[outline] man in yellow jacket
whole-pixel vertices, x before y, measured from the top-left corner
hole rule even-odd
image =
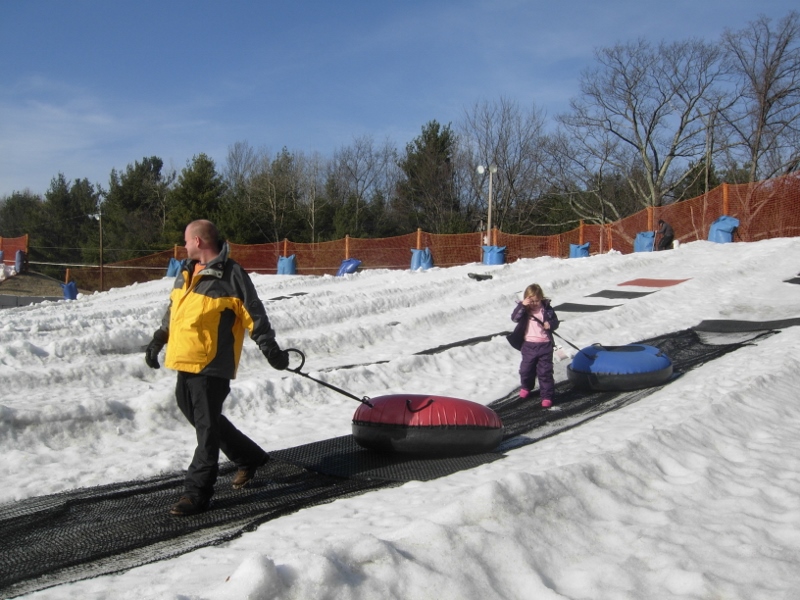
[[[230,390],[230,380],[235,378],[246,329],[274,369],[284,370],[289,366],[288,353],[279,347],[265,310],[249,276],[240,265],[228,257],[228,244],[220,239],[216,226],[208,220],[196,220],[186,227],[184,236],[188,259],[183,262],[170,295],[170,304],[145,353],[146,364],[152,368],[159,368],[158,354],[166,343],[165,367],[178,371],[176,397],[179,408],[196,430],[197,446],[185,480],[185,493],[170,510],[172,515],[185,516],[207,511],[218,473],[219,451],[223,452],[238,468],[232,484],[235,489],[243,488],[254,476],[257,469],[269,460],[268,454],[232,424],[222,413],[223,403]]]

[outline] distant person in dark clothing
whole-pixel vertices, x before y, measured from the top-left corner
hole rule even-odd
[[[656,233],[660,237],[657,246],[657,250],[665,250],[671,248],[674,240],[674,231],[670,224],[662,220],[658,221],[659,228]]]

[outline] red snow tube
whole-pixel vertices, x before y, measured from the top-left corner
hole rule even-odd
[[[503,434],[503,426],[500,418],[493,410],[474,402],[450,397],[406,394],[383,396],[369,399],[372,407],[364,403],[355,411],[351,430],[356,441],[362,447],[382,452],[391,452],[431,457],[468,455],[491,451],[501,442]]]

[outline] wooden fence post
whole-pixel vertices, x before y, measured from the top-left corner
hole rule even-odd
[[[722,183],[723,202],[723,206],[722,215],[729,215],[729,184],[726,182]]]
[[[417,228],[417,234],[416,249],[421,250],[422,248],[421,244],[422,242],[422,232],[421,228]]]
[[[584,243],[584,221],[580,219],[579,230],[579,245],[583,245]]]
[[[345,239],[345,260],[348,260],[350,257],[349,244],[350,236],[346,234]]]

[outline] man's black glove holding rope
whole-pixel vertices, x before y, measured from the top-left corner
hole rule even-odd
[[[289,365],[289,353],[285,350],[281,350],[277,343],[273,342],[272,344],[266,347],[262,348],[262,352],[265,356],[271,367],[277,370],[285,370]]]

